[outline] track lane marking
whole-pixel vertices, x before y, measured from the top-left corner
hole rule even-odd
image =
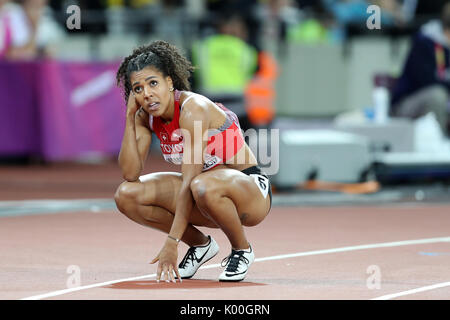
[[[344,252],[369,249],[401,246],[421,244],[444,242],[450,242],[450,237],[440,237],[436,238],[433,238],[410,240],[391,242],[370,244],[354,246],[349,246],[337,248],[318,250],[288,254],[258,258],[253,262],[259,262],[277,260],[299,257],[306,256],[325,254]],[[54,291],[48,293],[26,297],[19,300],[38,300],[62,295],[78,291],[105,286],[117,283],[129,281],[134,281],[149,278],[156,277],[156,274],[150,274],[141,276],[115,280],[100,283]],[[209,265],[200,267],[199,269],[209,269],[219,267],[220,264]]]
[[[417,293],[431,290],[441,288],[448,286],[450,286],[450,282],[442,282],[444,283],[440,283],[423,287],[418,288],[400,292],[391,294],[385,295],[371,299],[372,300],[388,300],[399,297],[407,295],[415,294]]]

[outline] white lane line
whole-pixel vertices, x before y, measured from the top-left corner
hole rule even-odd
[[[126,278],[122,279],[109,281],[105,282],[82,286],[71,288],[55,291],[49,293],[38,295],[33,296],[20,299],[21,300],[39,300],[56,296],[64,295],[65,294],[83,290],[99,287],[105,286],[117,283],[129,281],[134,281],[143,279],[156,276],[156,274],[150,274],[152,275],[147,275],[135,277]]]
[[[398,297],[417,293],[431,290],[441,288],[448,286],[450,286],[450,282],[443,282],[445,283],[440,283],[436,284],[409,290],[387,295],[382,296],[371,299],[372,300],[386,300],[393,299]]]
[[[444,242],[450,242],[450,237],[437,237],[439,238],[434,238],[411,240],[393,242],[369,244],[365,245],[353,246],[311,251],[265,257],[255,259],[255,262],[259,262],[292,258],[306,256],[344,252],[367,249],[380,248],[402,246],[411,245]],[[66,289],[51,292],[44,294],[32,296],[20,299],[21,300],[38,300],[62,295],[74,292],[113,284],[122,282],[139,280],[157,276],[155,274],[141,276],[115,280],[94,284]],[[213,264],[211,265],[204,266],[199,269],[207,269],[219,267],[221,264]]]
[[[435,238],[412,240],[401,241],[395,242],[381,243],[362,245],[337,248],[321,250],[304,252],[283,255],[273,256],[263,258],[255,259],[255,261],[261,261],[276,260],[297,257],[314,255],[323,254],[343,252],[368,249],[388,247],[392,247],[410,245],[431,243],[442,242],[450,242],[450,237],[442,237],[440,238]]]

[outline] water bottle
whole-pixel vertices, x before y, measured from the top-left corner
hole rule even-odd
[[[383,124],[387,122],[389,105],[389,93],[386,87],[375,87],[373,91],[374,114],[374,122],[378,124]]]
[[[378,124],[385,124],[387,121],[389,113],[389,92],[381,76],[375,78],[375,86],[373,90],[373,94],[374,116],[374,122]]]

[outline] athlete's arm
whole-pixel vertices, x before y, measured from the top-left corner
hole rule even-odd
[[[142,171],[146,159],[148,155],[149,148],[151,143],[151,132],[149,126],[149,116],[136,102],[134,97],[131,93],[127,105],[126,122],[125,129],[120,152],[119,155],[119,165],[122,171],[124,179],[128,181],[137,181]]]
[[[203,153],[208,141],[203,139],[205,133],[209,127],[209,120],[206,103],[199,98],[194,98],[186,102],[183,108],[183,112],[180,117],[180,128],[182,132],[184,141],[183,152],[183,163],[181,168],[182,174],[182,183],[180,191],[178,195],[175,217],[171,229],[170,235],[179,239],[181,238],[188,223],[189,216],[192,210],[194,202],[191,191],[190,186],[193,179],[202,172],[203,166]]]
[[[177,242],[170,238],[181,239],[185,231],[188,224],[190,214],[193,208],[194,202],[190,188],[191,181],[202,172],[203,164],[203,151],[206,147],[207,141],[203,141],[203,134],[209,127],[209,120],[207,110],[207,106],[205,102],[194,98],[185,103],[179,122],[184,141],[183,152],[182,177],[183,181],[178,195],[175,215],[169,235],[164,246],[158,256],[151,262],[153,263],[159,260],[156,279],[159,281],[162,274],[165,279],[174,281],[173,274],[173,270],[179,278],[177,264]]]

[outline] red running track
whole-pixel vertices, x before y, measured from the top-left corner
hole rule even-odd
[[[256,227],[246,229],[247,235],[254,248],[257,259],[273,256],[277,259],[254,262],[244,283],[219,283],[217,279],[221,271],[217,265],[229,254],[230,246],[220,230],[202,229],[215,237],[221,248],[220,253],[207,264],[214,267],[199,270],[193,280],[186,280],[181,284],[156,283],[153,277],[139,278],[156,273],[156,265],[147,264],[159,251],[165,238],[160,232],[145,228],[127,219],[116,210],[96,212],[80,212],[0,218],[0,299],[19,299],[32,297],[46,299],[294,299],[370,299],[400,292],[398,299],[450,299],[450,246],[448,241],[410,242],[383,248],[380,244],[400,241],[435,238],[450,240],[450,205],[387,205],[381,206],[292,208],[274,207],[266,220]],[[51,164],[46,166],[0,167],[0,200],[104,198],[112,199],[115,189],[122,180],[118,167],[114,162],[95,165],[69,164]],[[73,265],[79,267],[81,286],[71,291],[57,292],[67,289],[68,267]],[[174,170],[178,168],[150,158],[144,172]],[[379,289],[368,288],[367,281],[372,275],[367,272],[372,265],[379,271]],[[407,291],[441,283],[442,287],[406,295]],[[354,250],[356,246],[375,244],[369,248]],[[185,252],[186,246],[182,244],[179,251],[179,259]],[[279,259],[276,255],[292,255]],[[351,247],[339,252],[342,247]]]
[[[117,283],[91,288],[82,288],[88,285],[154,274],[157,266],[147,264],[159,251],[165,238],[162,233],[137,225],[117,212],[85,212],[0,218],[0,242],[2,246],[0,253],[0,299],[21,299],[65,289],[68,278],[67,268],[73,264],[80,268],[81,290],[50,297],[46,299],[251,299],[368,299],[450,281],[450,242],[438,242],[327,253],[254,262],[244,283],[218,283],[217,278],[221,271],[219,267],[198,270],[194,280],[186,280],[181,284],[155,283],[154,277]],[[258,226],[245,230],[258,258],[353,246],[450,236],[450,206],[407,207],[381,207],[299,208],[274,208],[266,220]],[[441,288],[399,297],[397,299],[449,299],[450,285]],[[203,229],[216,238],[222,251],[207,264],[213,265],[229,254],[230,247],[224,235],[218,230]],[[380,270],[380,289],[367,288],[368,267],[374,265]],[[183,255],[187,247],[181,244],[179,256]]]

